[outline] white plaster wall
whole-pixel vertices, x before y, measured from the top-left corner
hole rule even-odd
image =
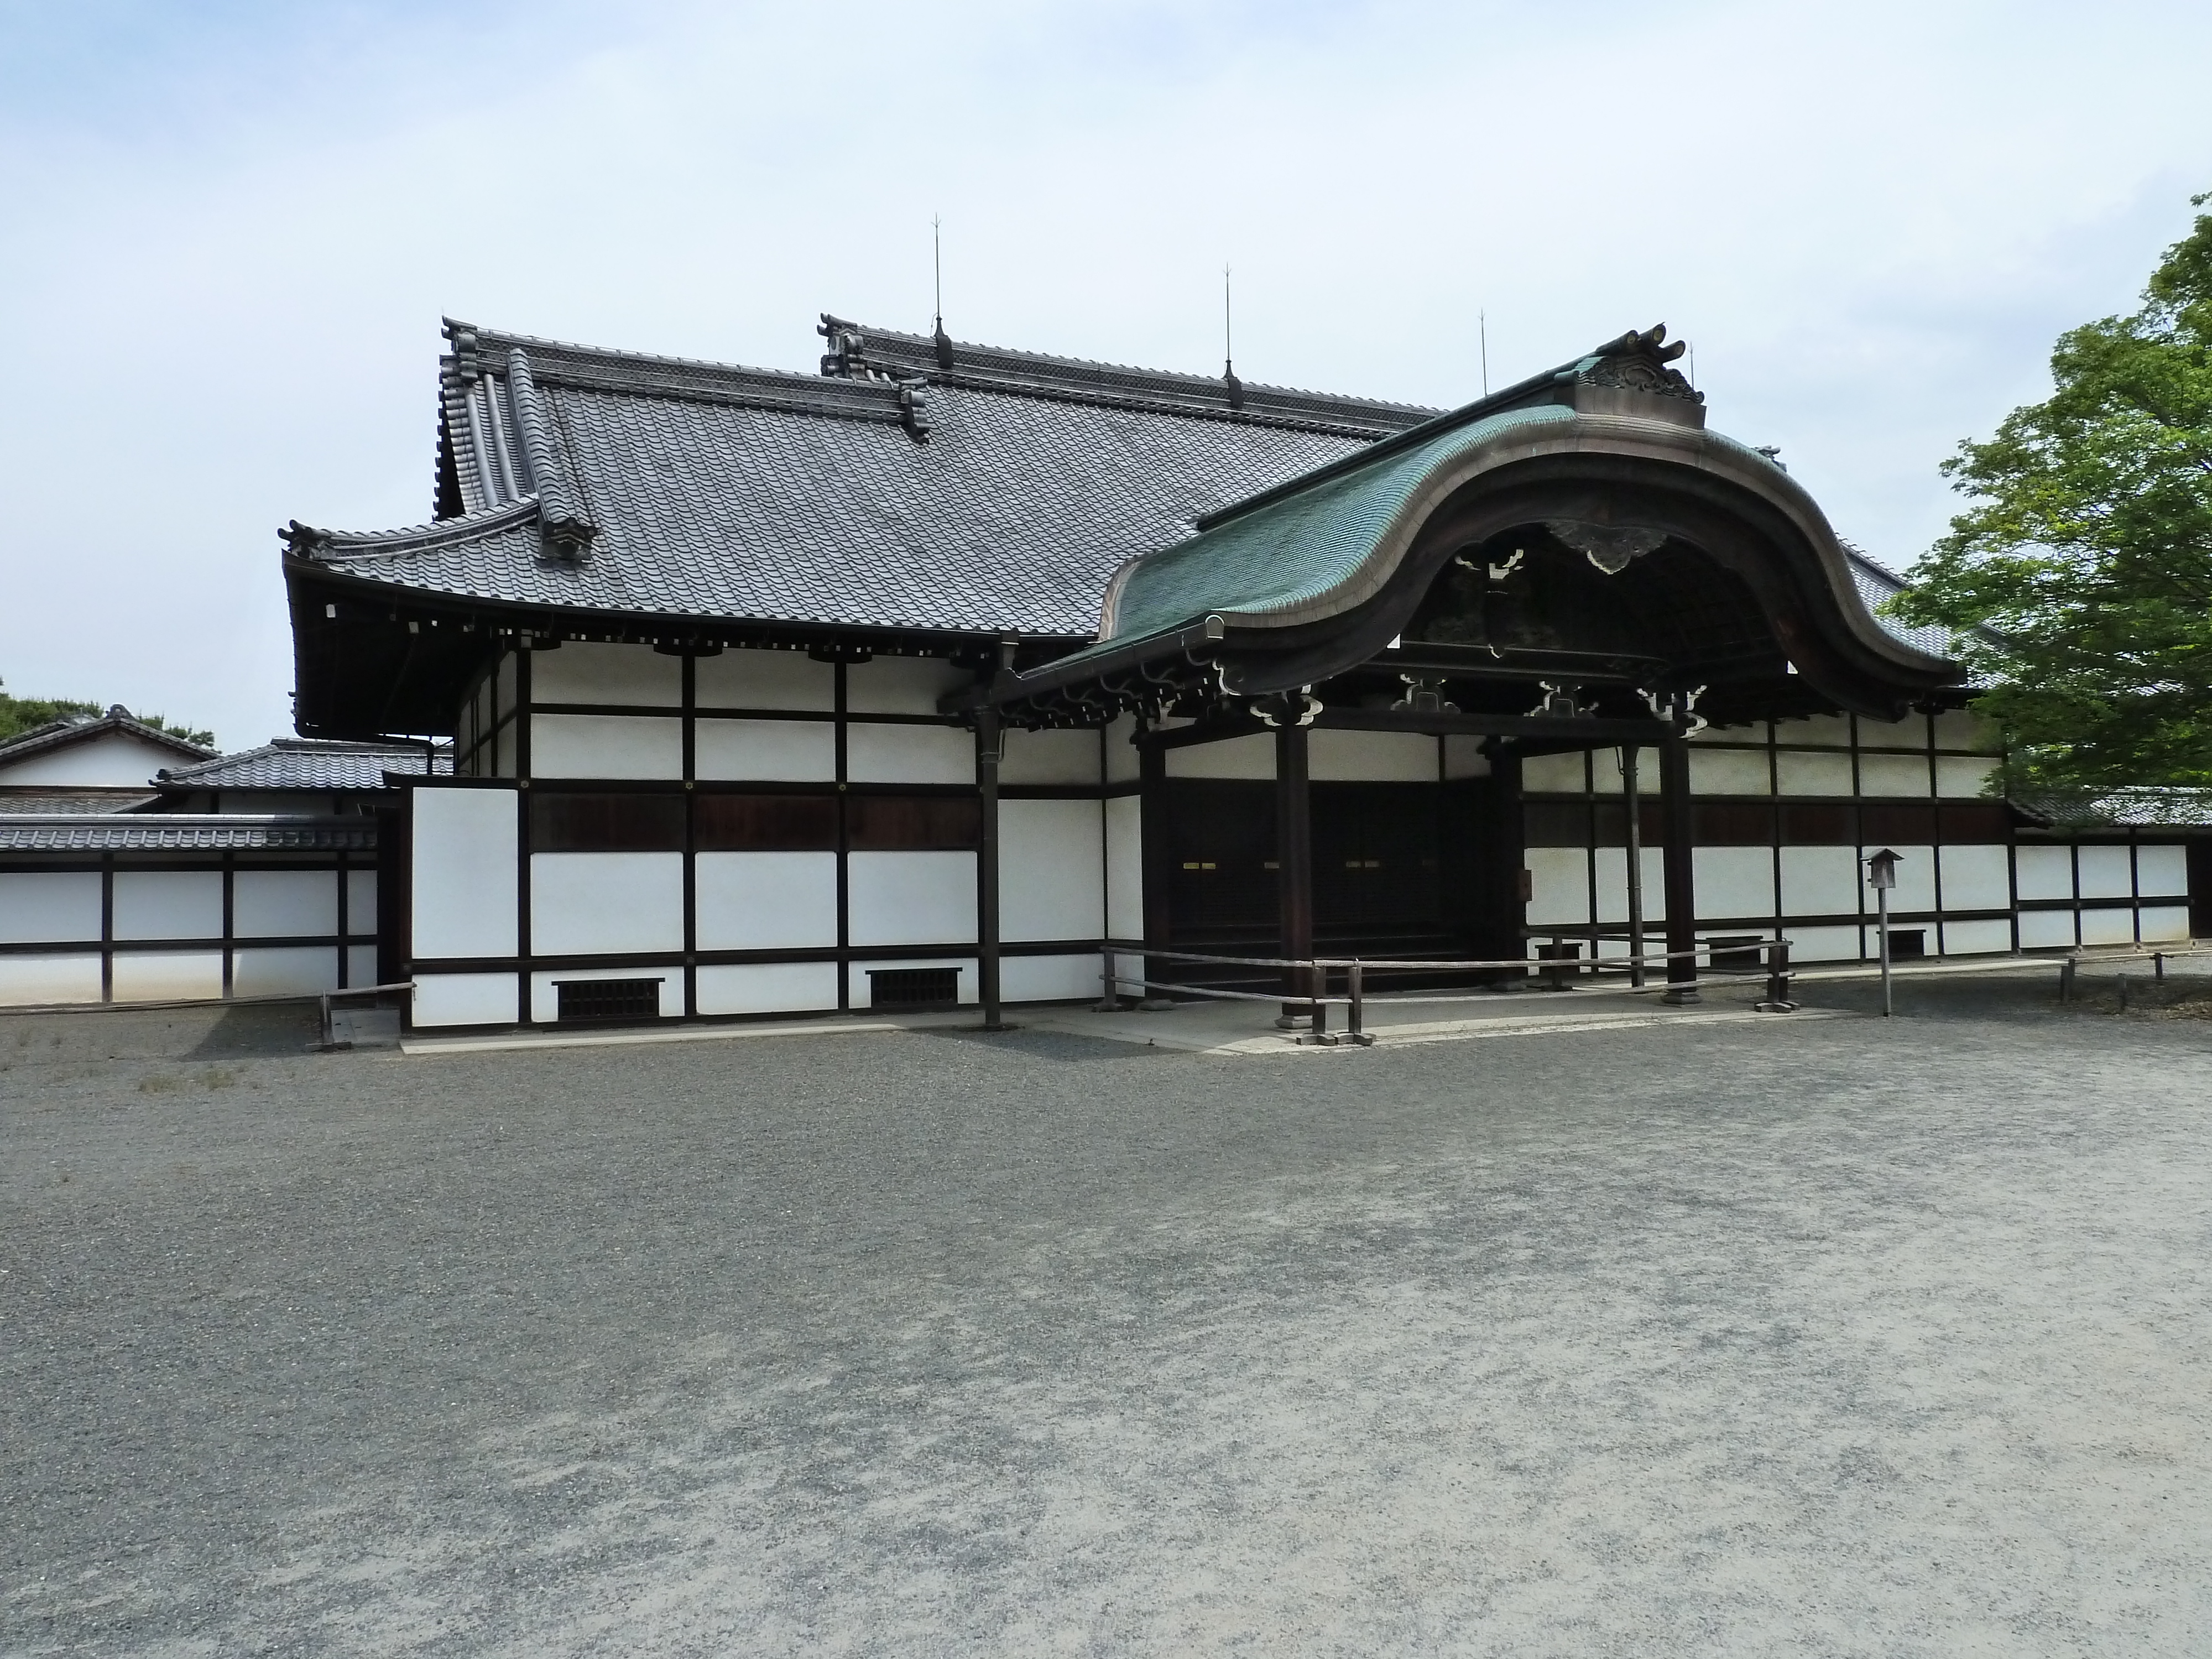
[[[1528,848],[1525,853],[1525,866],[1532,873],[1532,896],[1525,908],[1526,925],[1534,927],[1586,924],[1589,921],[1589,854],[1583,849],[1570,848]]]
[[[1144,976],[1145,959],[1140,954],[1116,953],[1114,957],[1115,972],[1121,976],[1116,982],[1115,994],[1120,997],[1140,999],[1152,994],[1140,982]]]
[[[2162,906],[2143,906],[2140,911],[2141,937],[2145,943],[2168,943],[2188,940],[2191,937],[2190,911],[2186,907]]]
[[[375,872],[354,870],[346,872],[348,899],[348,927],[349,934],[355,936],[374,936],[377,931],[377,878]]]
[[[532,949],[534,956],[681,951],[683,947],[683,855],[678,852],[538,853],[532,857]]]
[[[659,1018],[681,1018],[684,1015],[684,972],[680,966],[655,964],[651,966],[588,969],[556,969],[535,971],[532,975],[530,1020],[534,1024],[556,1024],[558,1018],[558,982],[607,980],[658,979],[656,1013]]]
[[[2134,942],[2135,910],[2129,908],[2086,909],[2080,913],[2081,942],[2084,946],[2124,945]]]
[[[532,667],[532,700],[537,703],[599,703],[679,707],[683,697],[681,659],[658,652],[647,645],[570,641],[552,651],[533,653]]]
[[[1006,732],[1006,745],[999,771],[1002,784],[1098,786],[1102,777],[1102,733],[1092,729],[1059,729],[1031,731],[1016,729]]]
[[[1877,797],[1927,797],[1930,793],[1931,783],[1928,761],[1925,756],[1863,753],[1859,757],[1860,793]]]
[[[1820,715],[1800,720],[1784,720],[1773,723],[1773,735],[1778,744],[1849,748],[1851,741],[1850,717],[1841,715]]]
[[[1522,790],[1530,793],[1583,793],[1589,788],[1585,754],[1582,750],[1528,757],[1522,763]]]
[[[313,994],[337,988],[337,951],[335,946],[298,946],[240,949],[234,951],[233,992],[235,996]]]
[[[1773,793],[1765,750],[1692,748],[1689,757],[1692,793],[1698,795],[1765,795]]]
[[[2002,753],[2002,738],[1994,724],[1966,709],[1939,711],[1935,717],[1935,743],[1938,748],[1973,750],[1994,756]]]
[[[1900,855],[1896,866],[1896,886],[1889,893],[1892,915],[1936,909],[1935,874],[1935,848],[1928,846],[1900,846],[1891,848]],[[1869,885],[1862,885],[1862,909],[1866,914],[1875,914],[1878,908],[1877,890]],[[1875,848],[1860,848],[1860,863],[1863,870],[1865,857]]]
[[[1000,895],[1002,939],[1011,941],[1097,939],[1103,933],[1103,814],[1100,802],[1080,800],[1008,800],[1000,806]]]
[[[1105,776],[1108,782],[1135,781],[1140,775],[1140,758],[1133,741],[1136,728],[1133,717],[1126,715],[1116,719],[1105,731]]]
[[[957,1000],[963,1005],[975,1006],[980,996],[978,959],[912,958],[854,963],[848,967],[848,998],[851,1009],[864,1013],[872,1008],[872,996],[869,971],[912,968],[951,968],[957,969]]]
[[[1846,847],[1786,847],[1780,849],[1780,913],[1784,915],[1829,915],[1854,914],[1861,908],[1860,872],[1855,848]]]
[[[696,971],[696,999],[699,1013],[705,1015],[817,1012],[835,1009],[838,1004],[838,965],[833,962],[782,964],[732,964],[700,966]]]
[[[495,675],[495,718],[503,717],[515,708],[517,700],[518,665],[518,653],[509,651],[500,660]]]
[[[696,855],[695,878],[696,940],[701,950],[753,950],[834,946],[837,941],[836,855],[832,852],[706,852]]]
[[[1107,921],[1109,933],[1116,939],[1142,939],[1144,928],[1141,799],[1134,796],[1116,797],[1105,802],[1105,853],[1108,895]]]
[[[0,784],[21,785],[141,787],[148,786],[156,770],[193,763],[182,754],[121,732],[112,732],[0,766]]]
[[[1941,952],[1947,955],[1959,955],[2008,952],[2012,949],[2012,929],[2009,921],[1991,919],[1963,921],[1946,921],[1942,927]]]
[[[1850,796],[1853,792],[1852,759],[1848,753],[1778,752],[1776,761],[1779,792],[1784,795],[1814,796]]]
[[[830,712],[835,707],[835,669],[832,664],[815,661],[800,652],[736,649],[696,660],[694,690],[698,706]]]
[[[673,716],[532,715],[531,772],[536,778],[674,779],[682,776],[682,726]]]
[[[1273,733],[1256,733],[1166,750],[1165,770],[1169,777],[1259,780],[1274,779],[1275,741]]]
[[[504,788],[444,788],[422,786],[409,792],[413,814],[411,905],[412,955],[418,960],[459,957],[503,957],[515,954],[517,939],[518,810],[515,793]]]
[[[1624,925],[1628,918],[1626,848],[1597,848],[1592,853],[1596,878],[1598,907],[1597,921],[1606,925]],[[1647,926],[1664,919],[1663,853],[1660,848],[1648,846],[1641,849],[1644,917]]]
[[[937,659],[880,657],[848,667],[847,712],[937,714],[942,696],[974,684],[973,672]]]
[[[53,941],[82,942],[100,939],[101,933],[100,876],[97,872],[0,872],[0,942],[23,943]]]
[[[1103,994],[1103,957],[1097,952],[1074,955],[1040,957],[1003,957],[1001,962],[1001,994],[1006,1002],[1097,1001]]]
[[[1437,738],[1419,733],[1368,732],[1316,727],[1309,736],[1309,776],[1314,781],[1435,782],[1441,776]]]
[[[1929,727],[1925,715],[1911,715],[1899,722],[1879,722],[1862,717],[1857,725],[1857,739],[1862,749],[1890,749],[1926,751],[1929,745]]]
[[[428,974],[416,973],[410,1022],[416,1027],[514,1024],[518,1017],[517,975],[512,973]]]
[[[2129,848],[2124,845],[2081,845],[2077,850],[2077,866],[2081,898],[2128,897],[2132,894],[2132,881]]]
[[[1973,799],[1983,797],[1996,767],[1994,761],[1966,757],[1937,756],[1936,760],[1936,787],[1938,794],[1948,799]]]
[[[347,947],[348,984],[355,988],[371,986],[380,982],[377,977],[377,952],[374,945],[355,945]]]
[[[1762,917],[1776,913],[1773,855],[1771,848],[1753,847],[1694,848],[1692,856],[1697,913],[1699,918]]]
[[[1443,739],[1443,768],[1445,778],[1453,780],[1489,776],[1491,772],[1490,757],[1480,750],[1482,740],[1479,736],[1466,734],[1447,734]]]
[[[2137,848],[2137,892],[2144,898],[2170,896],[2188,897],[2189,890],[2186,848],[2182,846],[2163,846],[2144,845]]]
[[[962,851],[857,852],[848,856],[848,933],[853,945],[866,946],[972,942],[976,936],[975,854]]]
[[[1597,749],[1591,753],[1591,775],[1594,793],[1617,796],[1625,793],[1625,778],[1621,767],[1622,749],[1617,748]],[[1642,748],[1636,750],[1638,770],[1638,787],[1639,798],[1654,798],[1659,791],[1659,751],[1654,748]]]
[[[1790,925],[1784,930],[1791,945],[1792,964],[1858,960],[1862,955],[1861,935],[1858,927],[1838,926],[1807,927]]]
[[[2008,848],[2002,845],[1943,846],[1937,854],[1941,862],[1942,905],[1946,911],[2006,909],[2011,906]]]
[[[219,951],[118,952],[112,960],[112,999],[118,1002],[187,1000],[217,1000],[222,996],[222,955]]]
[[[695,722],[695,767],[697,778],[712,781],[833,781],[836,776],[836,729],[833,722],[705,718]]]
[[[848,726],[847,760],[848,777],[855,782],[970,784],[975,783],[974,734],[964,728],[917,725],[878,725],[858,723]]]
[[[319,871],[282,871],[241,869],[234,874],[234,933],[239,937],[335,935],[337,930],[337,872]],[[369,925],[364,931],[373,932],[374,910],[369,911]]]
[[[144,939],[213,938],[222,934],[222,878],[220,872],[164,870],[118,871],[113,878],[114,936],[119,939]]]
[[[2021,911],[2018,917],[2020,945],[2023,950],[2068,947],[2076,944],[2076,913],[2070,909]]]
[[[43,954],[0,955],[0,1006],[98,1002],[101,994],[101,961],[97,954]]]
[[[2070,899],[2075,896],[2071,849],[2066,846],[2021,842],[2014,848],[2019,898],[2024,901]]]

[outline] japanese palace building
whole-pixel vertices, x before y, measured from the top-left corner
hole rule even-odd
[[[1899,945],[1933,956],[2187,938],[2212,889],[2202,834],[2150,815],[2057,825],[1985,793],[1998,752],[1938,634],[1901,632],[1871,611],[1897,580],[1849,550],[1775,457],[1714,433],[1662,329],[1633,334],[1450,412],[989,348],[825,319],[819,373],[785,373],[582,348],[449,322],[440,374],[434,521],[374,533],[294,526],[285,533],[300,733],[329,745],[451,743],[451,772],[398,766],[327,862],[351,896],[317,983],[363,982],[370,914],[377,980],[410,980],[418,1028],[1098,998],[1104,952],[1136,986],[1144,952],[1517,960],[1554,939],[1623,953],[1633,886],[1655,950],[1786,933],[1800,961],[1856,960],[1871,951],[1866,852],[1897,849]],[[0,830],[0,912],[19,859]]]
[[[824,319],[820,374],[788,374],[605,351],[447,325],[434,524],[372,534],[293,526],[287,538],[301,732],[318,738],[451,737],[455,775],[413,779],[381,866],[406,891],[389,969],[413,980],[417,1026],[549,1021],[579,1012],[720,1016],[958,1000],[1096,998],[1109,943],[1228,953],[1519,957],[1541,936],[1619,952],[1629,900],[1624,768],[1638,772],[1645,915],[1670,946],[1784,929],[1802,959],[1856,959],[1869,950],[1862,854],[1885,843],[1904,854],[1895,905],[1910,944],[1934,954],[2188,936],[2190,879],[2181,836],[2051,836],[1984,792],[1996,752],[1953,663],[1870,614],[1885,578],[1842,546],[1818,507],[1771,456],[1713,433],[1661,329],[1632,335],[1452,412],[986,348]]]

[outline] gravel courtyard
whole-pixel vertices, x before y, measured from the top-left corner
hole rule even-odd
[[[2211,1024],[2053,1006],[2042,977],[1917,988],[1911,1018],[1753,1022],[1219,1059],[1053,1034],[860,1033],[529,1054],[308,1055],[295,1010],[0,1018],[0,1651],[9,1655],[2081,1654],[2212,1652]],[[1863,1009],[1856,986],[1814,1000]]]

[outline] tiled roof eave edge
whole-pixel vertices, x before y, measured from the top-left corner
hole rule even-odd
[[[476,540],[536,523],[541,511],[538,499],[532,495],[495,510],[379,532],[325,530],[296,521],[285,533],[296,556],[317,563],[338,563],[356,559],[436,550]]]

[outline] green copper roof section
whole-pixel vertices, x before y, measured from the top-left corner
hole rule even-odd
[[[1284,609],[1317,598],[1351,577],[1377,547],[1426,479],[1459,456],[1514,428],[1574,421],[1573,410],[1554,404],[1503,411],[1402,447],[1395,443],[1365,464],[1334,463],[1328,476],[1217,524],[1191,538],[1144,557],[1130,567],[1115,603],[1113,633],[1099,644],[1159,633],[1213,613],[1249,615]]]

